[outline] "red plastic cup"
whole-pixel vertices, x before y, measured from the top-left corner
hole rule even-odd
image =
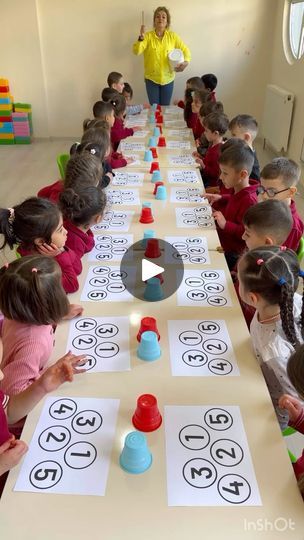
[[[139,220],[140,222],[145,224],[154,222],[154,218],[153,217],[151,208],[147,207],[143,207],[141,213],[140,219]]]
[[[154,159],[158,158],[157,149],[155,148],[150,148],[150,151],[151,149],[153,159]]]
[[[140,431],[146,432],[150,432],[156,430],[161,425],[162,421],[162,417],[159,411],[156,397],[151,394],[145,394],[138,397],[137,402],[137,406],[134,414],[132,418],[132,422],[134,427]]]
[[[157,123],[156,122],[157,127],[159,127],[161,135],[163,133],[162,126],[161,124]]]
[[[152,162],[151,164],[150,171],[148,171],[152,174],[155,170],[159,170],[159,163],[157,162]]]
[[[156,195],[157,190],[158,186],[163,185],[164,185],[164,182],[160,181],[158,183],[157,181],[154,185],[154,188],[153,195]]]
[[[163,124],[163,115],[161,114],[159,114],[156,119],[156,122],[160,124]]]
[[[140,342],[142,333],[146,331],[152,331],[156,333],[158,338],[158,340],[160,340],[160,336],[159,332],[157,328],[157,323],[155,318],[151,317],[145,317],[141,319],[141,322],[139,330],[137,336],[137,341]]]
[[[164,283],[164,280],[163,273],[160,274],[155,276],[155,278],[159,279],[161,285],[162,284]]]
[[[153,259],[155,258],[159,258],[161,256],[161,252],[158,239],[154,238],[151,238],[147,240],[147,242],[145,252],[145,257]]]
[[[158,147],[166,147],[166,141],[164,136],[160,136],[158,140]]]
[[[160,104],[157,104],[156,110],[158,111],[162,111],[162,108]]]

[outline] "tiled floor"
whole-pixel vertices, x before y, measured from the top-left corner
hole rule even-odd
[[[12,206],[29,196],[36,194],[40,187],[44,186],[53,182],[59,177],[56,161],[56,155],[68,152],[73,140],[63,139],[59,140],[39,140],[30,145],[18,146],[0,146],[0,206],[5,208]],[[257,141],[255,145],[261,168],[275,156],[269,149],[263,149],[262,141]],[[304,446],[304,437],[298,434],[288,437],[288,446],[293,453],[298,456]],[[304,217],[304,184],[299,185],[299,192],[296,196],[296,202],[299,213]],[[0,261],[11,260],[15,258],[13,253],[5,249],[5,253],[0,252]]]

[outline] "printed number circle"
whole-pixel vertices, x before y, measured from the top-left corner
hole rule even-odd
[[[97,244],[95,244],[95,249],[98,250],[110,250],[111,248],[111,243],[109,240],[108,244],[105,239],[103,240],[102,240],[99,238],[98,237],[99,243]]]
[[[214,271],[204,271],[201,273],[201,277],[204,279],[210,280],[214,279],[218,279],[220,277],[218,273]]]
[[[210,441],[210,436],[207,430],[200,425],[192,424],[193,425],[188,425],[181,429],[179,433],[179,439],[182,445],[188,449],[193,450],[202,450],[207,447]]]
[[[190,262],[196,264],[205,264],[206,262],[206,258],[201,256],[194,256],[190,257]]]
[[[222,354],[226,352],[228,348],[226,343],[224,341],[217,339],[208,339],[203,342],[203,348],[207,353],[212,354]]]
[[[231,467],[239,464],[243,460],[244,454],[243,450],[239,444],[232,440],[226,439],[221,439],[216,441],[212,444],[210,449],[210,453],[215,462],[226,467]]]
[[[185,331],[180,334],[179,337],[180,342],[187,346],[191,345],[192,346],[196,346],[202,342],[202,337],[199,333],[195,331],[189,330],[190,331]]]
[[[207,228],[211,228],[213,225],[213,223],[209,221],[205,221],[207,222],[199,223],[199,227],[204,228],[202,227]]]
[[[95,349],[95,353],[101,358],[111,358],[117,355],[120,349],[118,345],[116,343],[108,342],[102,342],[97,345]]]
[[[186,239],[187,244],[200,244],[202,243],[202,239],[198,237],[190,237]]]
[[[67,398],[57,399],[49,408],[49,413],[51,417],[57,420],[64,420],[74,415],[74,414],[77,410],[77,406],[76,402],[71,399]]]
[[[84,369],[86,370],[84,371],[89,371],[95,367],[96,363],[96,358],[91,355],[86,355],[86,361],[84,365],[80,365],[75,368],[79,370]]]
[[[98,235],[97,237],[97,241],[100,242],[109,242],[111,245],[111,241],[112,239],[110,235]],[[110,248],[110,245],[109,246]]]
[[[96,448],[90,443],[84,441],[80,441],[73,444],[65,450],[64,459],[65,463],[70,467],[74,469],[83,469],[88,467],[96,460],[97,454]]]
[[[209,293],[213,294],[216,293],[220,293],[224,291],[224,287],[222,284],[214,283],[206,283],[204,286],[204,290]]]
[[[220,327],[219,324],[213,321],[212,321],[206,320],[208,321],[203,321],[199,323],[198,328],[199,331],[205,334],[211,335],[214,334],[218,333],[220,331]]]
[[[94,301],[98,301],[102,300],[107,297],[107,293],[103,290],[92,290],[94,291],[89,291],[88,295],[87,295],[90,300]]]
[[[185,283],[187,286],[194,287],[199,287],[204,285],[204,280],[199,277],[189,277],[185,279]]]
[[[180,260],[185,260],[189,259],[189,254],[184,252],[180,253],[181,252],[176,252],[172,254],[173,259]]]
[[[49,489],[55,486],[61,479],[63,474],[63,470],[59,463],[52,461],[43,461],[36,465],[31,471],[29,477],[30,482],[35,488],[40,489]]]
[[[108,292],[116,294],[119,293],[124,292],[126,288],[124,284],[122,283],[110,283],[106,288]]]
[[[182,356],[182,359],[184,363],[191,367],[200,367],[206,364],[207,360],[208,360],[207,355],[201,351],[197,350],[189,350],[185,352],[184,352]]]
[[[232,364],[228,361],[224,359],[222,359],[216,358],[211,360],[208,364],[208,368],[213,374],[218,375],[227,375],[232,372],[233,368]]]
[[[109,279],[105,277],[94,277],[89,280],[89,284],[95,287],[102,287],[108,284],[109,283]]]
[[[109,275],[109,278],[113,280],[118,280],[125,279],[127,276],[128,275],[127,272],[123,271],[119,272],[120,271],[111,271]]]
[[[107,267],[97,266],[98,267],[93,267],[93,273],[96,274],[100,275],[101,274],[108,274],[110,270],[111,269]]]
[[[219,479],[217,486],[218,492],[223,499],[228,502],[234,504],[241,504],[245,502],[250,497],[251,493],[251,488],[247,480],[241,476],[236,474],[228,474]]]
[[[233,419],[230,413],[223,409],[219,408],[212,408],[207,411],[204,416],[204,420],[207,425],[214,430],[219,431],[223,431],[229,429],[233,423]]]
[[[200,458],[195,458],[190,460],[184,465],[183,470],[183,476],[187,483],[193,487],[201,489],[210,487],[213,483],[214,484],[217,478],[217,473],[216,469],[212,463],[207,460]]]
[[[103,338],[109,337],[114,337],[119,331],[118,327],[116,325],[109,323],[105,323],[101,325],[95,330],[95,333],[98,337]]]
[[[79,336],[77,336],[73,339],[72,344],[73,347],[78,350],[85,350],[90,349],[95,346],[97,342],[97,338],[94,335],[90,334],[82,334]]]
[[[223,297],[219,296],[209,296],[207,299],[207,301],[210,305],[215,306],[222,306],[227,304],[227,299]]]
[[[205,253],[205,249],[204,248],[199,246],[200,247],[195,247],[191,246],[187,248],[189,249],[188,250],[190,254],[196,254],[200,255],[204,253]]]
[[[85,410],[80,412],[73,418],[72,423],[72,427],[77,433],[82,434],[86,434],[93,433],[99,429],[102,424],[103,420],[101,415],[97,412],[92,410]]]
[[[112,253],[99,253],[96,255],[96,259],[99,260],[112,260],[113,258],[113,257]]]
[[[54,425],[56,426],[51,426],[45,429],[40,435],[38,441],[39,446],[44,450],[51,452],[58,451],[62,449],[69,444],[71,437],[71,433],[66,427],[58,425]]]
[[[95,320],[91,318],[81,318],[83,319],[79,319],[75,324],[76,329],[80,331],[85,331],[89,329],[92,330],[96,328],[97,324],[96,320]]]
[[[206,293],[203,291],[192,289],[187,292],[187,297],[191,300],[198,302],[205,300],[207,297],[207,293]]]
[[[173,243],[172,244],[172,245],[177,251],[180,250],[182,251],[187,249],[188,247],[188,245],[186,243],[182,242],[175,242]]]

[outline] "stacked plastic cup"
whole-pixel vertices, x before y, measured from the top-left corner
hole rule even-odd
[[[150,432],[155,430],[159,428],[162,422],[162,417],[159,411],[156,397],[151,394],[145,394],[138,397],[137,402],[137,406],[134,414],[132,418],[132,421],[135,428],[142,432]]]
[[[153,361],[157,359],[161,356],[161,352],[157,334],[152,331],[146,331],[141,334],[141,339],[137,351],[137,355],[140,359],[148,362]],[[155,280],[158,282],[159,284],[159,280]],[[153,279],[155,278],[150,278]]]
[[[124,447],[120,456],[119,462],[122,469],[127,472],[133,474],[139,474],[145,472],[151,466],[152,462],[152,455],[148,447],[146,437],[143,432],[135,431],[127,435],[124,443]]]

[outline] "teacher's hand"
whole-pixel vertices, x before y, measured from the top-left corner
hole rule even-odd
[[[139,32],[140,37],[144,37],[146,29],[145,25],[141,25],[140,30],[140,34]]]
[[[184,69],[188,66],[188,62],[186,61],[184,61],[184,62],[175,67],[174,69],[176,72],[180,72],[184,71]]]

